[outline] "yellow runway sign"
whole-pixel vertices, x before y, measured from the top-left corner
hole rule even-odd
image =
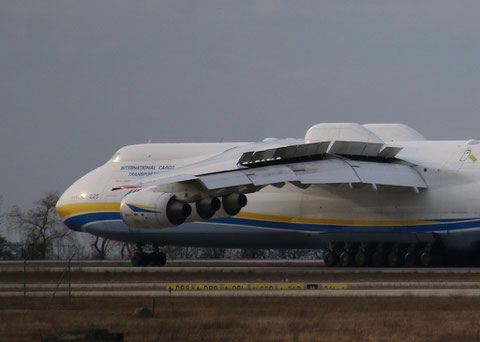
[[[220,290],[221,288],[221,287],[220,283],[198,283],[196,284],[195,285],[195,290]]]
[[[176,291],[191,290],[192,288],[192,284],[190,283],[167,283],[166,289],[169,291]]]
[[[304,288],[304,284],[297,284],[292,283],[288,284],[279,284],[278,286],[278,290],[303,290]]]
[[[334,290],[338,290],[347,289],[347,284],[322,284],[322,289]]]
[[[251,287],[249,287],[253,290],[275,290],[276,288],[276,284],[272,283],[254,283],[256,284],[251,284]]]
[[[227,283],[223,284],[223,289],[226,290],[248,290],[248,283]]]

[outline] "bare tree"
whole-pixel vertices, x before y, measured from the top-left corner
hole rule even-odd
[[[251,248],[244,248],[242,249],[241,250],[241,258],[244,259],[265,259],[267,256],[267,250],[263,249]]]
[[[3,207],[3,198],[0,194],[0,234],[3,233],[4,228],[3,223],[3,219],[4,221],[5,214],[2,209]]]
[[[134,250],[134,246],[128,243],[121,243],[121,247],[120,254],[122,260],[131,258]],[[125,256],[125,252],[126,250],[126,254]]]
[[[162,249],[162,251],[167,254],[167,256],[169,260],[187,259],[199,259],[202,252],[203,248],[191,247],[182,247],[172,246],[168,246]]]
[[[227,249],[225,248],[202,248],[200,258],[205,259],[224,259],[226,255]]]
[[[95,258],[102,260],[106,259],[111,249],[113,241],[96,236],[94,241],[91,245],[95,252]]]
[[[22,211],[17,205],[13,207],[8,216],[12,224],[22,229],[25,239],[26,248],[24,253],[32,258],[39,259],[45,259],[52,250],[53,246],[53,241],[66,238],[70,232],[62,225],[55,208],[57,202],[59,197],[54,191],[46,194],[43,198],[36,202],[37,206],[26,212]]]
[[[310,250],[300,249],[279,249],[276,254],[279,259],[300,259],[304,258],[312,252]]]

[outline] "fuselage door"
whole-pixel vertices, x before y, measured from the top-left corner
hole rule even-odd
[[[462,162],[466,161],[472,154],[472,151],[469,149],[465,151],[461,157],[460,160]]]
[[[461,164],[460,168],[463,169],[476,169],[480,168],[480,164],[476,156],[477,152],[472,151],[472,149],[467,149],[463,154],[460,159]]]

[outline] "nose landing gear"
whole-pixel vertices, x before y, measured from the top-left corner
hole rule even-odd
[[[153,246],[153,253],[147,253],[143,251],[143,245],[139,244],[137,246],[138,250],[134,253],[131,259],[132,266],[137,267],[155,266],[158,267],[164,266],[166,264],[167,258],[166,254],[158,251],[158,246]]]

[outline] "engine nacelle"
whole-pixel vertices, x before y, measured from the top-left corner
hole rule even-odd
[[[222,198],[222,205],[224,210],[228,215],[233,216],[239,213],[242,208],[247,205],[247,199],[245,195],[236,193],[232,193]]]
[[[120,212],[123,220],[128,226],[139,228],[166,228],[182,224],[192,212],[191,206],[187,203],[182,202],[177,200],[174,194],[149,190],[145,190],[129,194],[124,197],[121,203]]]
[[[196,210],[201,219],[209,219],[220,209],[221,205],[221,203],[219,199],[215,197],[211,198],[205,198],[196,202]]]

